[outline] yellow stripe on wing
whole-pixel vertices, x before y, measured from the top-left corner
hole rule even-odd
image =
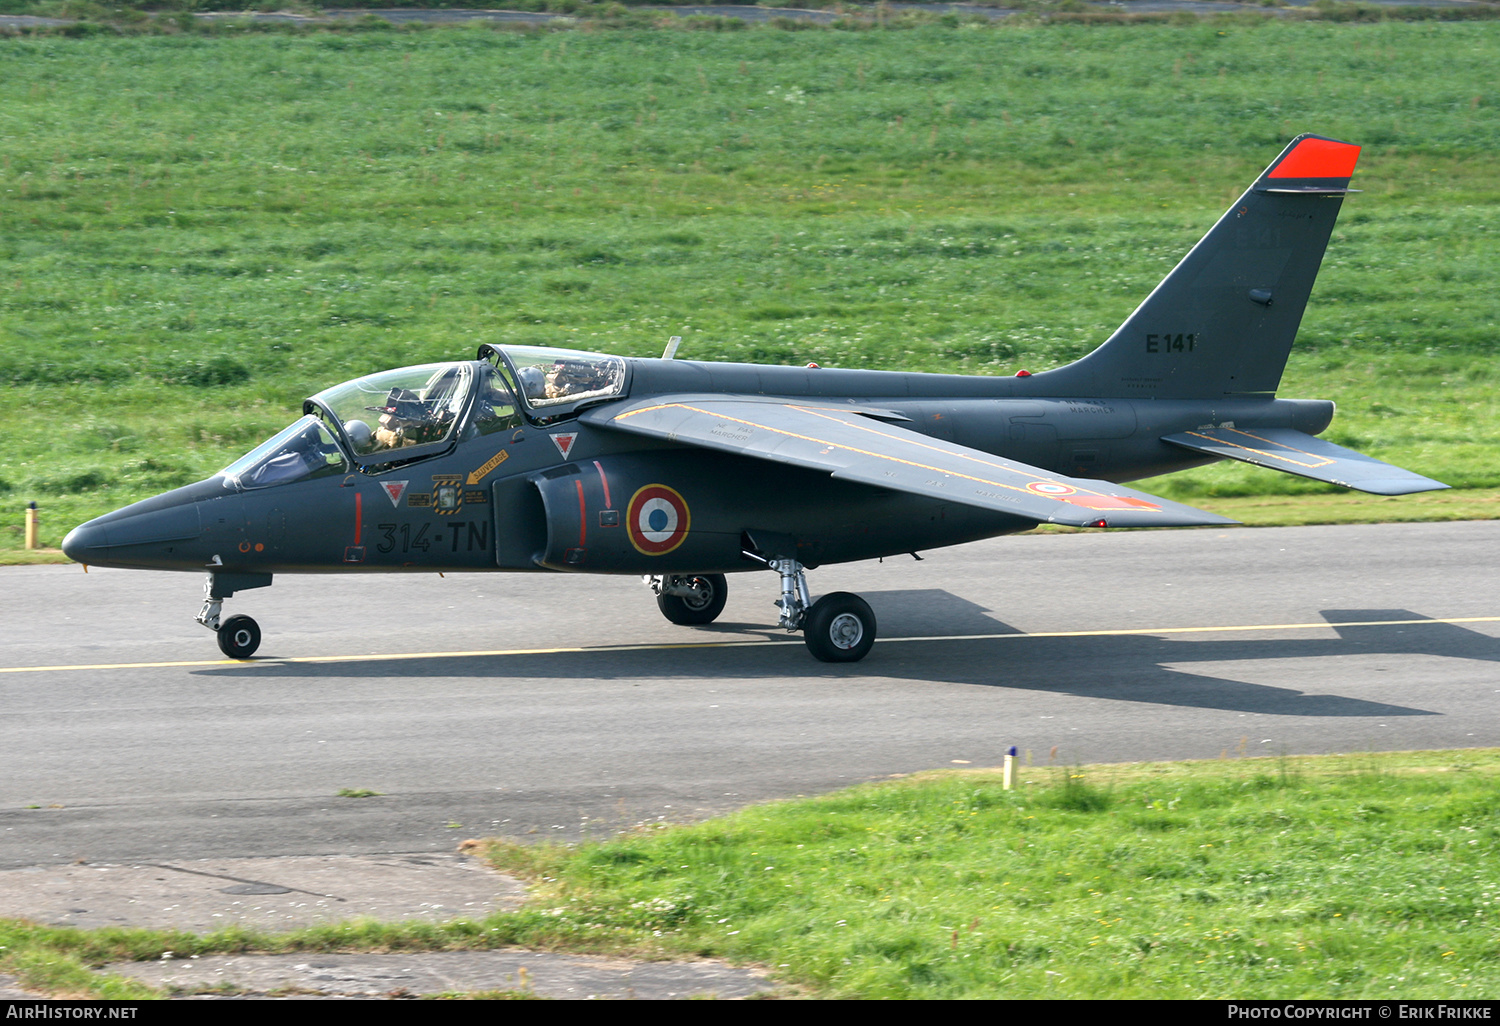
[[[1268,459],[1280,461],[1309,469],[1317,469],[1338,463],[1337,459],[1311,453],[1286,444],[1270,440],[1239,429],[1220,429],[1254,439],[1267,445],[1276,446],[1288,452],[1297,452],[1319,462],[1308,463],[1284,455],[1278,452],[1270,452],[1227,439],[1219,439],[1193,430],[1184,433],[1202,438],[1221,445],[1227,445],[1250,452],[1256,453]]]
[[[1024,487],[963,473],[949,468],[936,466],[776,427],[681,403],[674,402],[629,411],[616,415],[613,419],[619,421],[641,414],[676,408],[804,441],[914,468],[1013,491],[1033,499],[1040,498],[1062,503]],[[872,433],[891,442],[963,458],[990,468],[1030,480],[1062,485],[1077,492],[1113,498],[1105,493],[1064,483],[1041,474],[1024,471],[999,463],[993,463],[975,456],[924,443],[919,439],[879,431],[875,425],[851,423],[836,417],[824,417],[847,427]],[[821,416],[829,412],[789,404],[789,408]]]

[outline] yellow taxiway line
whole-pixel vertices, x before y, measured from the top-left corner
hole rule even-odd
[[[800,644],[800,639],[765,638],[750,640],[515,649],[288,657],[236,660],[232,659],[6,667],[0,667],[1,673],[232,666],[237,665],[286,665],[352,662],[377,662],[410,660],[613,653],[709,649]],[[1119,629],[879,638],[881,644],[942,641],[991,641],[1246,632],[1500,622],[1500,616],[1466,617],[1395,620]]]

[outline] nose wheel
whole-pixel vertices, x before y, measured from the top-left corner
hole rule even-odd
[[[261,631],[256,621],[247,615],[236,615],[223,622],[216,632],[218,644],[222,652],[227,656],[234,659],[248,659],[257,649],[261,640]]]

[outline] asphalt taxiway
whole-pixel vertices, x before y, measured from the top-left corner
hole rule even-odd
[[[798,640],[772,628],[777,579],[767,572],[731,576],[729,605],[719,624],[698,630],[668,625],[638,579],[552,575],[287,576],[225,604],[259,619],[267,638],[253,662],[223,661],[210,633],[193,623],[201,585],[193,575],[38,566],[0,569],[8,606],[0,643],[0,868],[141,860],[452,851],[463,838],[495,834],[573,839],[926,769],[996,764],[1010,744],[1039,764],[1499,745],[1500,522],[1469,523],[1094,533],[1011,538],[810,574],[815,595],[841,589],[865,595],[878,614],[882,639],[863,663],[841,667],[814,662]]]

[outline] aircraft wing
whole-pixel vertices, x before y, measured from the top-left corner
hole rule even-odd
[[[580,418],[590,425],[827,472],[833,477],[1012,514],[1035,521],[1082,527],[1152,527],[1231,524],[1235,521],[1104,481],[1069,478],[867,417],[850,407],[823,403],[720,394],[654,397],[625,405],[596,408]]]
[[[1200,429],[1164,436],[1164,441],[1190,450],[1240,461],[1379,495],[1398,495],[1448,488],[1447,485],[1296,430],[1286,429],[1242,429],[1220,427]]]

